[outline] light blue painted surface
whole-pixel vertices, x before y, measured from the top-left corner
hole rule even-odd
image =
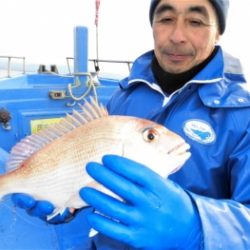
[[[23,138],[31,133],[31,121],[65,116],[66,113],[71,113],[73,109],[78,109],[78,105],[68,94],[68,84],[73,84],[75,80],[74,76],[60,75],[46,73],[38,74],[29,74],[21,75],[9,78],[0,78],[0,110],[8,111],[11,117],[9,124],[9,128],[4,127],[4,123],[0,123],[0,175],[5,173],[5,162],[8,158],[8,154],[13,146]],[[85,216],[90,210],[86,209],[77,214],[76,218],[68,223],[59,225],[50,225],[39,219],[28,215],[24,210],[14,207],[10,197],[5,197],[0,203],[0,250],[54,250],[58,249],[63,250],[69,250],[88,249],[88,237],[89,227]],[[87,29],[83,27],[77,27],[75,30],[75,60],[74,64],[77,72],[87,72]],[[96,87],[97,94],[100,102],[105,105],[114,91],[118,86],[118,79],[99,78],[100,85]],[[62,91],[66,93],[67,97],[62,99],[53,99],[49,96],[51,91]],[[74,94],[79,97],[86,89],[85,81],[81,86],[74,89]]]

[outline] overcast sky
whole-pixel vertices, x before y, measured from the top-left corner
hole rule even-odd
[[[0,55],[25,56],[28,63],[36,63],[55,64],[65,63],[65,58],[69,56],[73,56],[73,30],[75,26],[84,26],[88,27],[89,33],[89,58],[96,58],[96,31],[94,23],[95,15],[95,0],[4,0],[0,0],[1,5],[0,24],[1,30],[0,51]],[[99,59],[133,60],[139,55],[152,48],[153,43],[152,40],[151,29],[148,18],[149,0],[101,0],[99,12]],[[250,0],[231,0],[231,7],[228,20],[226,33],[222,38],[222,43],[227,51],[236,56],[241,58],[246,72],[250,76],[250,52],[249,47],[250,41],[248,22],[249,24]]]

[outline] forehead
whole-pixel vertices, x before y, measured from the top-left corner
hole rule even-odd
[[[193,13],[198,13],[208,18],[211,17],[216,17],[216,14],[214,9],[209,0],[161,0],[157,6],[155,10],[155,14],[157,15],[161,14],[165,12],[182,13],[186,14]]]

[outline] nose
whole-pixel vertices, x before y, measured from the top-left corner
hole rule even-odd
[[[172,28],[172,32],[170,34],[170,40],[174,43],[178,44],[179,43],[184,43],[186,40],[186,32],[184,23],[180,20],[178,20]]]

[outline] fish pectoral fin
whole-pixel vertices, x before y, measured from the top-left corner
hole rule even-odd
[[[54,220],[57,221],[57,216],[59,221],[61,219],[64,217],[66,222],[70,216],[71,217],[74,213],[74,211],[72,209],[68,208],[55,208],[55,209],[52,214],[48,215],[46,219],[48,220],[46,221],[50,221]]]
[[[83,207],[85,207],[88,205],[79,197],[81,196],[75,194],[71,196],[65,204],[64,202],[64,207],[56,207],[53,212],[53,213],[47,216],[47,221],[55,221],[55,224],[57,221],[66,222],[72,219],[79,209]]]
[[[89,238],[91,238],[97,235],[98,233],[99,232],[94,229],[92,227],[89,232]]]

